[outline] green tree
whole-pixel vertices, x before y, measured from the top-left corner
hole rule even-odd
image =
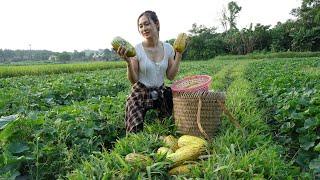
[[[255,25],[253,33],[254,41],[255,39],[254,46],[254,51],[263,51],[261,50],[269,51],[271,46],[272,40],[272,38],[270,30],[270,25],[263,25],[259,23]]]
[[[81,51],[83,52],[77,52],[79,51],[75,50],[74,51],[72,54],[71,59],[74,60],[85,60],[86,59],[85,52]]]
[[[71,55],[67,52],[64,51],[64,52],[58,54],[57,56],[58,60],[65,63],[66,61],[70,61],[71,59]]]
[[[207,27],[203,25],[201,25],[193,24],[191,30],[189,30],[191,38],[187,49],[185,53],[184,54],[184,58],[187,59],[191,59],[195,60],[202,59],[207,59],[212,58],[216,56],[225,52],[225,46],[222,38],[220,34],[216,33],[216,28],[214,27]]]
[[[223,8],[222,13],[220,21],[225,30],[226,31],[230,30],[234,30],[237,29],[236,24],[236,19],[239,12],[241,11],[242,7],[237,4],[236,2],[232,1],[228,3],[228,11],[224,9]]]
[[[116,53],[112,48],[112,50],[106,49],[105,48],[103,52],[104,56],[103,58],[108,61],[114,61],[121,60],[121,59]]]
[[[292,41],[293,39],[292,34],[295,29],[296,23],[296,22],[292,20],[288,20],[284,23],[278,22],[276,26],[272,29],[270,30],[272,39],[271,46],[271,50],[275,52],[278,52],[292,50]]]
[[[292,49],[298,51],[319,51],[320,49],[320,1],[318,0],[303,0],[300,8],[293,9],[291,13],[297,17],[296,28],[292,35],[293,36],[292,45]]]
[[[173,44],[175,40],[176,39],[168,39],[170,40],[166,40],[165,42],[170,44],[173,45]]]
[[[228,3],[228,7],[229,13],[228,21],[230,26],[230,29],[237,29],[236,24],[236,20],[237,16],[240,11],[242,7],[238,6],[238,4],[236,2],[232,1]]]
[[[297,8],[292,10],[291,13],[292,14],[299,18],[300,21],[309,28],[315,27],[320,25],[320,1],[318,0],[303,0],[302,3],[301,7]]]
[[[4,52],[1,48],[0,50],[0,62],[4,62],[5,61]]]

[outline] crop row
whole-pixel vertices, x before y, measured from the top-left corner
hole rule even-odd
[[[83,71],[92,71],[105,69],[109,69],[122,68],[126,67],[125,63],[123,61],[119,62],[115,61],[117,62],[94,62],[84,63],[62,64],[53,64],[35,65],[15,66],[9,65],[11,66],[0,66],[0,78],[14,77],[18,76],[31,75],[46,75],[50,74],[71,73]]]
[[[0,174],[2,178],[23,175],[27,175],[34,179],[49,179],[53,177],[58,177],[76,168],[81,161],[88,158],[95,150],[96,152],[111,148],[117,139],[125,136],[125,129],[122,122],[125,115],[121,111],[124,107],[124,101],[126,96],[123,92],[115,97],[107,97],[93,98],[80,102],[76,102],[68,106],[58,106],[54,107],[48,111],[26,116],[21,116],[16,120],[6,126],[4,130],[0,131]]]
[[[248,69],[247,78],[251,80],[253,87],[259,98],[260,102],[260,106],[268,110],[265,115],[269,118],[268,123],[273,127],[274,137],[286,147],[290,158],[294,159],[296,163],[306,171],[311,170],[316,174],[320,172],[320,165],[319,167],[320,158],[320,75],[307,70],[310,69],[315,71],[320,69],[320,64],[318,58],[311,58],[307,59],[294,59],[289,61],[277,60],[272,60],[256,63],[252,63]]]
[[[22,113],[28,113],[31,111],[45,111],[57,105],[69,105],[76,101],[82,101],[91,97],[108,96],[116,96],[118,92],[129,88],[129,83],[118,79],[124,79],[126,74],[125,69],[115,69],[113,70],[106,70],[83,72],[65,74],[59,74],[39,76],[29,76],[6,78],[0,79],[0,116]]]

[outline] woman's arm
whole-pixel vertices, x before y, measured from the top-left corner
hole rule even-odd
[[[138,74],[139,64],[137,59],[135,58],[137,57],[133,57],[131,58],[128,59],[130,60],[126,60],[127,64],[127,76],[129,80],[131,83],[132,84],[136,83],[138,80]]]
[[[127,50],[122,46],[120,46],[117,51],[117,54],[126,61],[127,65],[127,76],[129,80],[131,83],[132,84],[136,83],[138,80],[139,63],[136,57],[127,57],[126,55],[128,50]]]
[[[174,52],[176,53],[175,55],[175,59],[171,58],[169,58],[168,63],[168,68],[166,73],[169,80],[173,80],[179,70],[179,67],[182,56],[182,54],[178,52]]]

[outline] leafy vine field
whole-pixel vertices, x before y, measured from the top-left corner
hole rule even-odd
[[[159,123],[155,111],[149,111],[146,116],[144,132],[126,135],[124,124],[125,101],[131,87],[126,77],[126,70],[121,61],[119,67],[116,63],[99,65],[105,68],[70,70],[64,69],[60,74],[58,70],[51,74],[38,73],[29,66],[26,75],[7,72],[0,81],[0,179],[14,179],[18,177],[28,179],[182,179],[186,178],[217,179],[320,179],[320,59],[315,57],[304,58],[258,59],[192,61],[182,63],[180,71],[176,79],[180,79],[188,75],[205,74],[212,76],[213,80],[210,89],[226,92],[226,106],[239,122],[244,131],[237,128],[224,115],[218,132],[214,138],[210,140],[206,150],[208,157],[197,160],[189,173],[170,176],[168,172],[173,163],[156,155],[156,150],[165,144],[161,139],[165,135],[182,136],[176,132],[172,116]],[[133,152],[138,152],[152,159],[153,163],[145,167],[138,167],[125,161],[125,156]],[[166,85],[173,83],[167,80]]]

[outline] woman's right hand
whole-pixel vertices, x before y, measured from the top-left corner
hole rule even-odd
[[[116,51],[118,55],[122,58],[123,58],[128,64],[130,60],[128,56],[127,58],[127,55],[126,55],[128,51],[129,50],[124,49],[126,48],[120,45],[117,51]]]

